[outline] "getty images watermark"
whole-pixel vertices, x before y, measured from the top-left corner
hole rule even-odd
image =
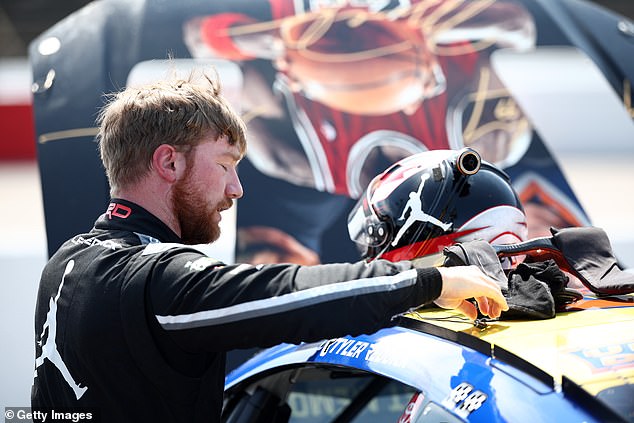
[[[100,423],[101,421],[98,411],[94,409],[85,408],[59,409],[42,409],[26,407],[5,407],[4,412],[5,423],[19,423],[32,422],[37,423],[41,422],[46,423],[81,423],[85,422],[94,423]]]

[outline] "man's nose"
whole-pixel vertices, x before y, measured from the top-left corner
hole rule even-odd
[[[234,169],[231,177],[226,187],[226,194],[229,198],[236,199],[243,197],[243,189],[239,178],[235,169]]]

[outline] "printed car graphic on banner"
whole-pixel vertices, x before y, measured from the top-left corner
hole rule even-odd
[[[607,134],[631,110],[631,80],[634,71],[628,63],[626,31],[609,43],[594,40],[593,30],[610,23],[618,33],[619,18],[593,6],[565,1],[544,4],[526,0],[378,0],[356,1],[230,0],[222,1],[196,0],[158,5],[147,1],[106,0],[90,5],[62,21],[34,41],[29,48],[35,83],[34,106],[50,254],[72,233],[89,226],[108,198],[107,185],[94,145],[94,118],[104,99],[101,94],[131,84],[166,75],[169,69],[199,67],[219,70],[228,95],[249,125],[249,150],[239,169],[246,194],[237,206],[237,235],[225,230],[231,252],[219,259],[246,261],[288,261],[310,263],[355,259],[359,255],[345,234],[345,217],[371,177],[402,157],[430,149],[471,147],[510,174],[524,203],[529,223],[529,237],[544,235],[550,226],[563,227],[590,224],[587,217],[548,148],[564,140],[553,138],[548,121],[552,99],[534,101],[516,81],[521,70],[513,66],[519,56],[530,64],[540,64],[542,50],[560,46],[547,66],[531,68],[534,76],[542,69],[568,69],[578,57],[589,59],[584,67],[595,71],[609,100],[624,112],[620,115],[600,116],[601,129]],[[587,39],[569,37],[570,16],[586,29]],[[533,84],[550,93],[562,84],[547,75]],[[578,137],[585,118],[573,122],[556,121],[556,126],[570,128],[570,137]],[[595,80],[575,86],[583,96],[597,92]],[[67,166],[59,157],[73,158],[73,166]],[[54,40],[57,50],[46,49]]]

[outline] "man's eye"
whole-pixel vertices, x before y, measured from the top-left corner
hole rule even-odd
[[[220,163],[218,164],[224,169],[222,170],[227,171],[228,169],[228,167]]]

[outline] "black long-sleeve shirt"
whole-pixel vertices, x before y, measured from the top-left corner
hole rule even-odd
[[[218,421],[220,417],[226,352],[237,348],[266,347],[283,342],[298,343],[352,334],[370,333],[392,324],[395,315],[434,300],[440,295],[442,281],[437,269],[416,269],[408,262],[381,261],[303,266],[292,264],[254,265],[240,264],[227,265],[206,255],[204,249],[182,244],[178,236],[157,218],[136,204],[114,198],[106,213],[100,216],[91,232],[73,237],[58,250],[43,270],[35,315],[36,365],[31,406],[47,409],[66,407],[89,407],[99,413],[103,421],[129,422],[134,421]]]

